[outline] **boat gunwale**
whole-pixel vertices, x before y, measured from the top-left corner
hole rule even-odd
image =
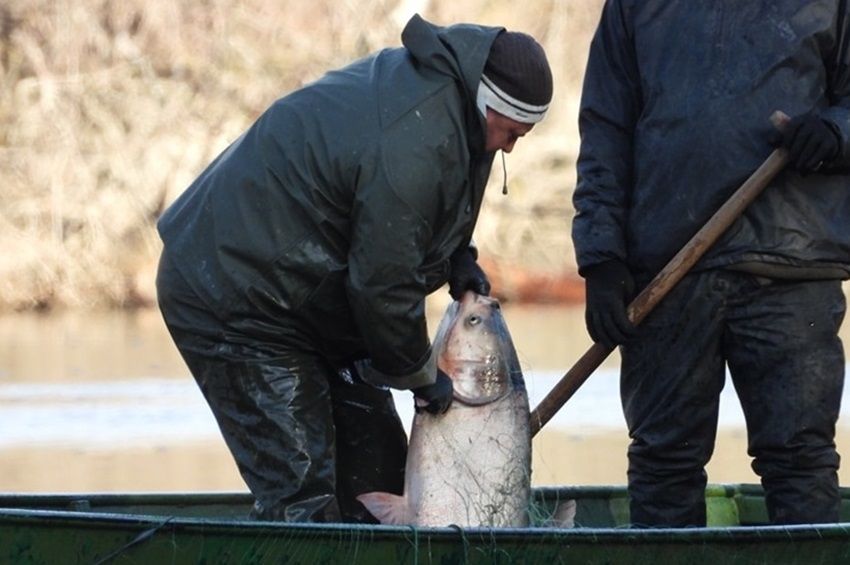
[[[29,523],[35,527],[50,524],[67,527],[112,528],[176,531],[252,535],[263,533],[319,536],[365,535],[373,539],[425,538],[435,540],[454,540],[466,538],[533,541],[559,539],[573,543],[609,543],[616,540],[630,542],[709,542],[774,541],[850,538],[850,522],[823,524],[777,525],[759,524],[710,526],[697,528],[632,528],[628,526],[580,526],[572,529],[543,526],[515,528],[459,527],[426,527],[336,523],[316,524],[250,520],[244,516],[194,515],[168,512],[168,506],[175,510],[186,508],[245,507],[246,513],[254,498],[249,492],[197,491],[188,493],[180,492],[0,493],[0,527],[13,523]],[[545,503],[573,498],[620,500],[628,497],[625,485],[592,485],[588,486],[545,486],[532,488],[534,498]],[[762,486],[753,484],[713,483],[706,486],[706,498],[744,499],[763,496]],[[841,492],[845,505],[850,501],[850,489],[842,487]],[[150,512],[143,511],[146,505],[152,507]],[[116,511],[125,506],[128,512]]]
[[[6,492],[0,491],[0,508],[7,507],[2,504],[8,500],[28,505],[41,504],[47,501],[58,499],[72,501],[76,499],[94,502],[114,504],[118,501],[122,504],[134,503],[140,501],[149,504],[173,503],[174,499],[188,500],[193,503],[202,502],[215,505],[240,503],[249,505],[254,501],[249,491],[199,491],[185,492],[161,491],[107,492],[103,491],[85,492],[51,492],[29,493]],[[594,497],[613,499],[627,497],[627,487],[623,485],[588,485],[576,486],[551,485],[532,487],[532,498],[539,500],[560,500],[577,497],[587,498]],[[752,495],[763,496],[763,491],[760,485],[744,483],[718,483],[706,485],[706,497],[728,498],[735,495]],[[842,488],[842,497],[850,500],[850,488]]]
[[[76,528],[120,528],[144,531],[153,529],[174,532],[202,531],[206,535],[214,535],[220,531],[233,535],[281,534],[285,532],[299,536],[338,538],[340,534],[356,535],[365,534],[375,541],[413,537],[437,540],[457,540],[469,538],[492,539],[502,542],[562,539],[572,542],[609,543],[616,540],[624,543],[647,542],[722,542],[737,543],[755,540],[759,542],[819,540],[842,538],[850,538],[850,522],[818,524],[667,528],[583,527],[570,529],[547,527],[509,528],[465,527],[428,527],[333,523],[327,524],[313,524],[140,514],[124,514],[67,510],[14,509],[0,507],[0,524],[25,523],[33,525],[60,525]]]

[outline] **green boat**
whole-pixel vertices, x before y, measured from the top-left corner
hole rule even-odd
[[[624,487],[534,488],[535,526],[521,529],[458,528],[422,528],[339,524],[288,524],[245,520],[252,501],[249,493],[0,495],[0,564],[196,564],[233,563],[282,564],[486,563],[667,564],[850,563],[850,489],[842,489],[842,523],[825,525],[768,526],[762,489],[754,485],[711,485],[706,492],[709,524],[707,528],[641,530],[628,528],[628,498]],[[576,527],[569,529],[548,527],[546,521],[561,500],[577,500]]]

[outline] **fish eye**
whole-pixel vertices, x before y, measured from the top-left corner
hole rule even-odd
[[[481,318],[477,315],[472,315],[468,317],[467,322],[468,324],[473,326],[478,324],[481,322]]]

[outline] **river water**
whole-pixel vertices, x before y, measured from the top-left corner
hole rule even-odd
[[[67,312],[44,315],[25,313],[0,316],[0,491],[37,492],[98,491],[239,490],[245,489],[220,438],[216,424],[154,309],[132,312]],[[628,441],[618,399],[618,355],[614,353],[535,439],[534,483],[622,484],[625,480],[625,449]],[[585,332],[582,306],[516,306],[503,306],[523,367],[533,408],[591,344]],[[717,482],[755,482],[746,453],[743,417],[731,386],[726,386],[722,398],[718,449],[709,468],[710,479]],[[397,392],[396,403],[406,426],[412,417],[412,402],[409,392]],[[838,444],[850,443],[850,414],[840,421]],[[429,326],[435,329],[445,303],[430,303]]]

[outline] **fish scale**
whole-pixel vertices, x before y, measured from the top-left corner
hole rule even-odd
[[[447,412],[437,416],[424,412],[416,413],[412,424],[406,469],[405,494],[401,496],[385,493],[366,493],[357,498],[383,523],[425,526],[500,527],[520,527],[528,525],[531,465],[531,444],[528,397],[517,356],[497,299],[468,292],[461,301],[452,303],[441,321],[434,343],[439,366],[453,381],[455,400]]]

